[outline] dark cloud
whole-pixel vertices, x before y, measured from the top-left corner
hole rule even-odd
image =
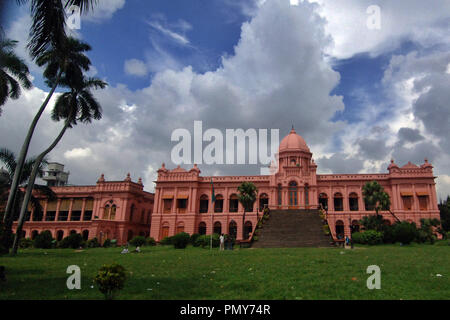
[[[333,173],[338,174],[357,173],[363,169],[363,165],[364,161],[360,159],[348,157],[343,153],[335,153],[334,155],[328,158],[326,157],[319,158],[317,161],[318,166],[318,170],[322,171],[325,169],[329,169]]]

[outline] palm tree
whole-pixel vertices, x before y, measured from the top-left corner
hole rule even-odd
[[[70,91],[59,96],[52,112],[52,119],[56,121],[64,120],[65,124],[51,145],[38,156],[35,162],[30,176],[28,180],[28,184],[22,205],[19,217],[17,230],[15,235],[12,254],[16,254],[17,252],[25,215],[32,193],[35,180],[38,174],[40,164],[44,157],[56,147],[68,128],[72,128],[79,121],[86,123],[90,123],[93,119],[100,120],[102,116],[102,108],[91,93],[90,89],[103,89],[108,85],[104,82],[95,78],[88,78],[83,80],[81,84]]]
[[[390,199],[389,195],[385,192],[383,187],[376,181],[367,182],[362,188],[364,199],[368,206],[376,211],[376,215],[378,216],[380,210],[390,210]]]
[[[63,49],[55,47],[39,56],[36,61],[39,66],[46,66],[44,73],[47,82],[52,88],[31,123],[21,149],[17,163],[17,170],[15,170],[10,192],[3,220],[5,221],[11,214],[13,204],[15,200],[16,194],[19,184],[19,179],[32,137],[38,121],[43,112],[48,104],[51,97],[59,84],[66,87],[75,86],[80,86],[83,78],[83,71],[88,71],[90,66],[90,61],[84,53],[92,48],[89,45],[70,37],[66,39]]]
[[[245,226],[244,228],[245,220],[245,216],[247,211],[251,211],[251,209],[253,206],[257,198],[257,188],[253,183],[249,182],[243,182],[242,184],[238,186],[238,193],[239,191],[238,198],[239,202],[241,203],[244,209],[244,211],[242,223],[242,233],[244,239],[245,237]]]
[[[25,4],[30,2],[32,21],[32,25],[30,31],[30,39],[28,45],[29,50],[32,57],[35,58],[41,55],[45,52],[54,48],[59,48],[64,45],[64,40],[66,37],[65,26],[66,14],[65,9],[69,8],[73,5],[80,7],[80,13],[93,9],[94,6],[97,2],[97,0],[68,0],[64,1],[60,0],[15,0],[19,4]]]
[[[49,79],[52,84],[50,92],[33,119],[20,152],[18,162],[18,170],[15,171],[7,204],[3,221],[8,218],[11,214],[18,187],[18,183],[33,133],[39,119],[46,107],[58,85],[60,79],[67,68],[71,61],[64,55],[71,51],[70,42],[68,43],[65,30],[65,9],[73,5],[77,5],[80,9],[80,13],[92,9],[97,0],[15,0],[19,4],[23,4],[31,2],[32,25],[30,30],[28,47],[31,55],[34,59],[44,56],[50,52],[54,52],[53,57],[58,57],[57,61],[59,62],[57,69],[53,69],[49,70],[49,74],[57,75],[53,78]],[[70,79],[70,77],[65,78]]]
[[[5,166],[7,174],[7,177],[6,181],[1,181],[0,186],[0,203],[6,201],[9,193],[12,180],[11,179],[17,167],[17,160],[14,153],[6,148],[2,148],[0,151],[0,160]],[[0,246],[3,250],[3,253],[7,253],[11,244],[12,236],[12,232],[11,228],[14,220],[19,217],[19,211],[20,207],[18,205],[24,197],[24,193],[19,189],[17,200],[13,207],[13,214],[1,225],[0,236]],[[36,161],[35,157],[26,160],[20,181],[20,185],[23,185],[27,180],[31,174],[33,165]],[[38,216],[42,212],[42,208],[39,202],[36,198],[33,197],[30,199],[31,205]],[[54,195],[47,186],[34,185],[35,189],[39,190],[51,199]],[[39,176],[42,176],[44,168],[47,164],[46,159],[43,159],[37,170]]]
[[[32,84],[29,78],[29,70],[25,62],[16,55],[13,50],[17,43],[17,41],[6,39],[0,41],[0,116],[2,111],[1,106],[5,104],[8,98],[16,99],[20,96],[21,90],[20,85],[25,88],[30,90]]]

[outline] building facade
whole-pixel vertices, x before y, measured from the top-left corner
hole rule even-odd
[[[60,240],[73,232],[80,233],[86,241],[96,237],[101,244],[107,239],[116,239],[119,244],[124,244],[136,235],[149,236],[154,195],[143,190],[144,186],[140,177],[137,183],[132,181],[129,174],[123,181],[105,181],[103,173],[95,185],[89,186],[56,186],[51,188],[56,195],[56,199],[50,200],[38,194],[34,195],[39,199],[43,212],[39,213],[30,206],[23,230],[23,236],[33,238],[39,233],[45,230],[49,230],[55,239]],[[17,226],[16,221],[13,226],[14,231]]]
[[[164,238],[181,232],[205,234],[216,233],[232,234],[239,240],[249,237],[253,231],[264,207],[268,206],[271,210],[284,209],[310,209],[322,207],[326,209],[328,222],[333,238],[339,239],[351,233],[350,226],[354,226],[353,230],[359,230],[359,221],[363,216],[374,214],[364,203],[362,189],[365,183],[374,180],[380,183],[391,198],[391,212],[382,212],[386,224],[395,222],[394,214],[398,219],[419,223],[421,218],[439,218],[434,178],[432,165],[426,160],[420,167],[410,163],[400,167],[392,160],[387,173],[381,174],[316,174],[317,166],[313,159],[309,148],[303,138],[293,130],[281,141],[278,154],[278,170],[271,175],[247,176],[229,176],[213,177],[201,176],[199,168],[195,164],[189,171],[179,167],[172,170],[167,169],[164,164],[158,171],[158,177],[156,183],[154,208],[152,216],[150,235],[158,241]],[[251,212],[246,212],[244,219],[244,209],[237,199],[237,188],[243,181],[250,181],[258,187],[258,199]],[[212,203],[212,182],[216,201]]]

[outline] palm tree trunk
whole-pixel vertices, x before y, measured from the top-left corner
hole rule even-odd
[[[244,206],[244,211],[242,223],[242,240],[245,240],[245,220],[246,210]]]
[[[38,121],[43,112],[47,106],[51,98],[59,83],[61,76],[63,70],[60,70],[53,86],[47,97],[36,114],[29,128],[28,132],[21,149],[15,170],[14,175],[9,194],[6,208],[5,213],[3,218],[3,222],[6,222],[10,215],[11,215],[16,196],[20,181],[25,161],[31,140]]]
[[[64,126],[61,130],[59,134],[50,146],[43,152],[38,156],[33,166],[32,172],[29,178],[27,187],[23,202],[21,208],[18,223],[17,229],[15,234],[12,252],[11,254],[14,255],[17,253],[20,238],[23,226],[25,214],[28,209],[28,205],[31,198],[34,185],[39,169],[41,163],[44,158],[48,153],[54,149],[61,139],[69,126],[70,123],[68,119]]]

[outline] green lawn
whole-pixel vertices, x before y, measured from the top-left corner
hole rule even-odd
[[[121,255],[121,248],[108,248],[87,249],[80,252],[69,249],[42,250],[32,249],[22,250],[17,257],[0,256],[0,265],[6,265],[8,281],[0,285],[0,299],[103,299],[97,288],[91,288],[93,277],[102,264],[116,262],[123,265],[127,269],[128,278],[125,286],[118,299],[450,299],[450,246],[413,245],[409,246],[390,245],[370,247],[361,246],[351,250],[338,248],[247,249],[220,252],[216,249],[212,250],[188,247],[184,250],[177,250],[170,247],[144,247],[142,253]],[[67,276],[66,270],[69,265],[79,265],[82,273],[82,290],[67,290],[66,285]],[[381,269],[381,290],[368,290],[366,286],[367,275],[366,270],[369,265],[378,265]]]

